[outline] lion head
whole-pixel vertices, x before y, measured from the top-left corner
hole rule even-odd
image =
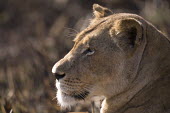
[[[155,62],[151,62],[149,61],[160,60],[160,57],[150,56],[151,55],[155,55],[158,48],[161,49],[157,46],[147,47],[147,44],[150,44],[150,40],[156,40],[152,42],[152,46],[159,41],[161,41],[160,45],[161,44],[168,44],[167,39],[160,39],[159,36],[163,36],[159,31],[141,17],[137,15],[133,14],[122,13],[118,14],[114,14],[108,9],[98,5],[94,3],[93,8],[95,17],[87,28],[79,33],[74,40],[75,44],[68,54],[54,65],[52,71],[56,77],[57,97],[60,104],[65,107],[74,105],[84,100],[89,100],[96,96],[103,96],[107,99],[103,103],[103,107],[101,112],[108,111],[109,105],[106,103],[112,103],[116,110],[120,104],[121,105],[127,102],[141,89],[152,80],[158,78],[157,76],[153,77],[149,76],[145,76],[146,72],[150,73],[153,71],[149,67],[153,66],[152,69],[155,68]],[[146,66],[144,65],[147,61],[151,63]],[[155,38],[153,34],[157,33],[157,38]],[[163,51],[169,51],[170,46],[168,49],[164,49]],[[149,32],[148,27],[150,30]],[[146,33],[151,32],[148,34]]]

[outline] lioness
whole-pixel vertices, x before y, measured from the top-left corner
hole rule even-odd
[[[151,24],[138,15],[124,13],[114,14],[108,9],[98,5],[99,4],[93,4],[93,9],[95,17],[87,28],[78,34],[74,40],[75,42],[74,46],[66,56],[55,64],[52,70],[57,79],[56,86],[58,88],[57,97],[60,104],[64,107],[75,105],[83,100],[89,100],[95,96],[104,96],[105,98],[102,103],[102,107],[99,113],[170,113],[170,40],[165,36]]]

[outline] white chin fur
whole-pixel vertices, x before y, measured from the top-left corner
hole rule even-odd
[[[57,97],[58,103],[62,106],[60,107],[66,108],[70,108],[70,107],[75,105],[76,103],[77,105],[77,101],[73,98],[69,96],[63,95],[61,91],[59,89],[57,92]]]

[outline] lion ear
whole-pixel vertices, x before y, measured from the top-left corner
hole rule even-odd
[[[114,40],[116,40],[116,41],[119,46],[120,47],[125,49],[125,48],[127,49],[129,47],[133,48],[139,45],[140,45],[141,42],[143,37],[143,27],[141,22],[133,18],[128,18],[126,19],[121,19],[114,22],[114,25],[110,32],[111,34],[111,36],[115,37]]]
[[[95,18],[100,18],[108,16],[112,14],[112,11],[109,9],[101,6],[97,4],[93,4],[93,11]]]

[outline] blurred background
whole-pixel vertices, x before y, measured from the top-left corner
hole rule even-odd
[[[52,66],[70,50],[73,45],[72,39],[75,37],[76,33],[82,30],[87,26],[89,22],[93,17],[92,11],[92,7],[93,3],[97,3],[106,7],[110,8],[115,13],[123,12],[139,14],[140,15],[152,23],[165,34],[170,37],[170,0],[0,0],[0,113],[61,113],[66,112],[71,110],[61,110],[60,106],[57,104],[57,100],[55,97],[56,93],[55,82],[55,78],[56,77],[52,76],[51,70]],[[72,108],[71,111],[87,111],[91,112],[90,105],[84,106],[79,105],[75,108]]]

